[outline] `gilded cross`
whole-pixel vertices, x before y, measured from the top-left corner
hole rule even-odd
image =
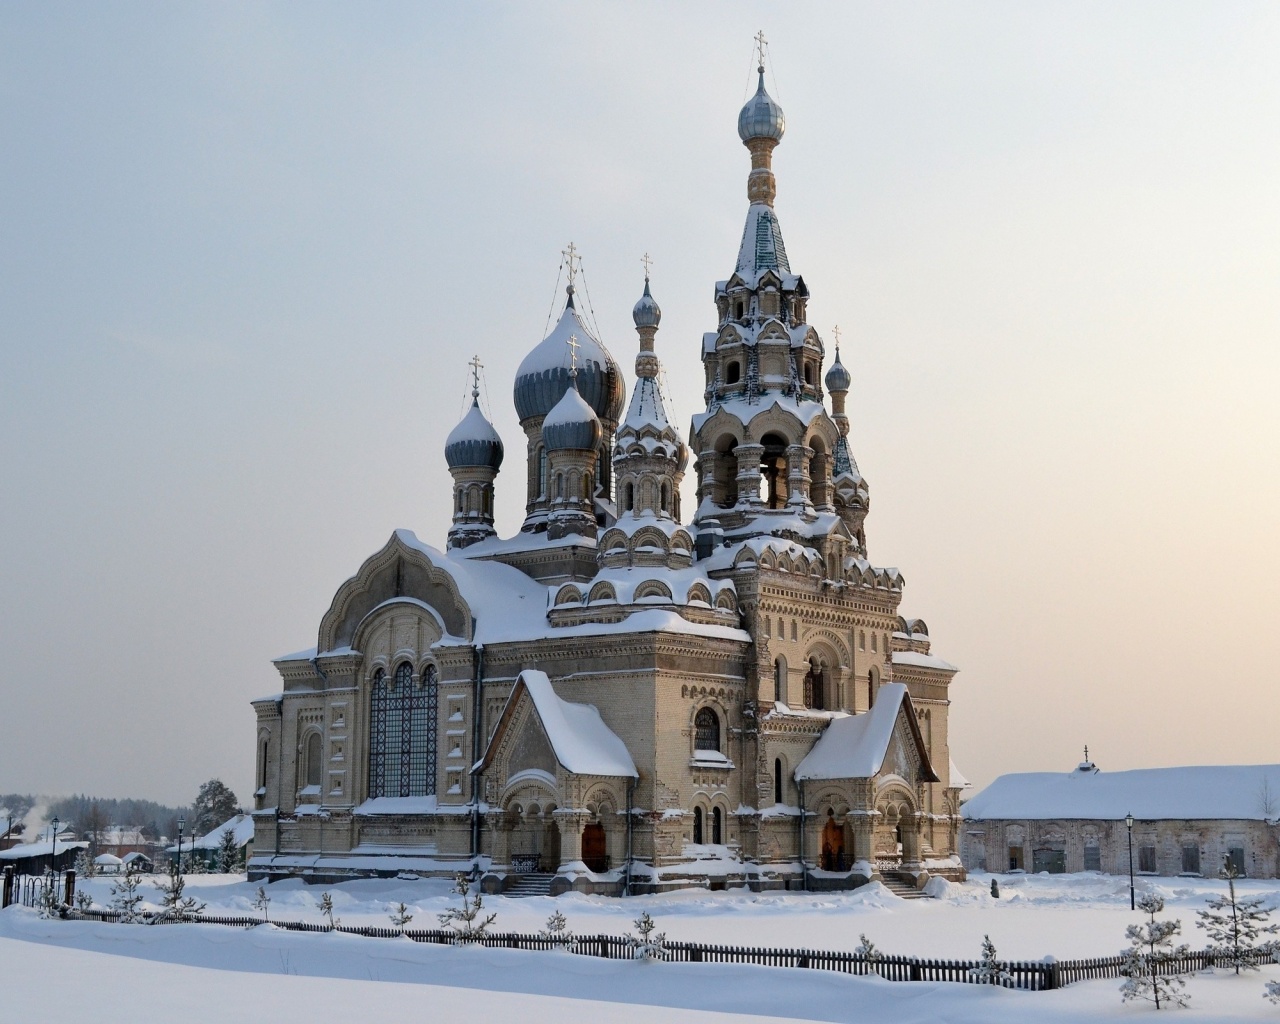
[[[471,368],[473,380],[473,398],[478,398],[479,391],[478,380],[480,370],[484,367],[477,353],[468,364]]]
[[[765,56],[765,50],[767,42],[762,29],[755,36],[758,60],[758,69],[762,74],[764,70]]]
[[[645,278],[647,282],[649,280],[652,261],[647,251],[641,258],[642,265],[645,267]]]
[[[580,257],[572,240],[562,252],[568,267],[568,277],[570,287],[574,284],[575,279]]]
[[[572,377],[576,377],[577,369],[576,359],[577,351],[580,346],[575,334],[571,334],[566,343],[571,352],[571,364],[570,373]]]
[[[835,325],[832,330],[832,333],[834,338],[837,355],[838,356],[841,332],[839,326]]]

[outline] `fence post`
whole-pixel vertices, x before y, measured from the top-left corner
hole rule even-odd
[[[68,906],[72,906],[75,894],[76,878],[76,873],[73,868],[65,872],[64,881],[64,896],[63,903]]]
[[[4,869],[2,898],[0,898],[0,908],[7,907],[13,902],[14,892],[14,869],[12,865],[7,865]]]
[[[1051,955],[1044,958],[1045,967],[1044,976],[1044,988],[1048,990],[1056,989],[1060,987],[1059,969],[1056,959]]]

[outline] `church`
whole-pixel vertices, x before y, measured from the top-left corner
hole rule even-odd
[[[738,115],[738,134],[750,156],[745,227],[730,275],[715,285],[715,327],[701,339],[705,408],[694,416],[686,440],[672,422],[659,362],[661,311],[647,276],[633,313],[636,332],[635,383],[628,401],[620,368],[578,305],[572,249],[563,310],[553,328],[518,366],[513,398],[525,439],[526,515],[518,535],[501,539],[494,530],[494,496],[506,446],[474,399],[444,445],[453,485],[453,524],[441,549],[400,528],[339,588],[319,626],[315,647],[275,660],[283,692],[257,701],[253,880],[298,876],[321,883],[357,876],[473,874],[487,892],[645,893],[690,886],[817,890],[851,888],[879,879],[921,888],[930,876],[964,877],[957,851],[962,780],[948,756],[949,687],[957,668],[933,654],[926,623],[900,614],[905,578],[870,561],[866,527],[870,490],[851,452],[846,404],[853,380],[837,348],[828,367],[825,343],[806,319],[809,288],[790,263],[775,206],[774,152],[785,132],[784,113],[765,89],[762,59],[757,89]],[[697,507],[686,517],[679,491],[686,472],[695,474]]]

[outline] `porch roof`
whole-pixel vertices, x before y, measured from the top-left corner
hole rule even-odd
[[[795,780],[872,778],[881,772],[899,715],[904,713],[921,759],[923,781],[938,781],[932,767],[912,709],[906,686],[900,683],[889,683],[880,687],[873,707],[866,713],[834,718],[807,756],[796,766]]]

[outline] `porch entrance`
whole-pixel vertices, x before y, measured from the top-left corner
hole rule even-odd
[[[607,853],[606,835],[603,826],[596,821],[585,825],[582,835],[582,858],[589,871],[600,873],[609,870],[609,859]]]

